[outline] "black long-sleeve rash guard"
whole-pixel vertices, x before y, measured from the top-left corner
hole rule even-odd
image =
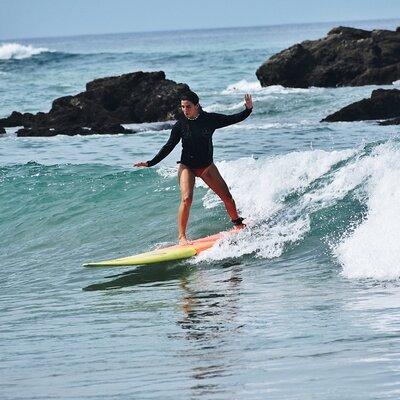
[[[188,119],[184,116],[176,122],[172,129],[169,139],[156,156],[151,160],[147,162],[149,167],[155,165],[168,156],[178,143],[182,139],[182,151],[180,163],[184,164],[190,168],[203,168],[213,163],[213,150],[212,135],[216,129],[231,125],[243,121],[251,114],[252,109],[246,109],[239,113],[231,115],[227,115],[202,111],[196,119],[192,120]]]

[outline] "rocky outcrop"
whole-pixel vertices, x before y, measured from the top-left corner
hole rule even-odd
[[[354,121],[371,120],[380,120],[400,117],[400,90],[394,89],[389,90],[380,89],[372,91],[371,98],[355,102],[328,116],[320,122]]]
[[[59,135],[65,135],[69,136],[80,135],[105,134],[136,133],[137,132],[123,127],[124,126],[117,124],[109,125],[97,127],[88,128],[76,126],[70,126],[54,128],[49,128],[45,127],[35,126],[27,128],[23,128],[17,131],[17,135],[21,137],[49,137]]]
[[[0,134],[5,134],[6,132],[4,128],[2,127],[0,127]]]
[[[54,100],[51,109],[48,113],[40,112],[36,114],[14,112],[8,117],[0,120],[0,127],[8,127],[25,126],[16,133],[20,136],[54,136],[58,134],[108,134],[132,132],[123,128],[120,124],[166,121],[176,119],[180,111],[179,106],[181,95],[191,89],[185,84],[178,84],[173,81],[166,79],[164,71],[158,72],[138,72],[112,77],[97,79],[86,84],[86,91],[73,96],[66,96]]]
[[[380,121],[379,124],[380,125],[384,126],[389,125],[400,125],[400,118],[393,118],[395,119],[391,119],[384,121]]]
[[[23,114],[19,112],[15,111],[14,110],[10,116],[6,118],[0,119],[0,127],[14,127],[23,126],[28,123],[32,123],[35,117],[33,114],[29,113],[25,113]]]
[[[336,27],[330,31],[326,37],[312,41],[308,40],[293,46],[273,56],[258,68],[256,74],[262,86],[277,85],[305,88],[313,86],[320,87],[355,86],[374,84],[390,84],[400,78],[400,28],[395,31],[383,30],[376,30],[370,31],[346,27]]]

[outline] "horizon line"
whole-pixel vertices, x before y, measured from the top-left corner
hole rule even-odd
[[[400,20],[400,16],[395,18],[386,18],[351,20],[334,20],[328,21],[291,23],[287,23],[264,25],[229,26],[221,27],[198,28],[186,29],[176,29],[156,30],[134,31],[108,32],[100,33],[87,33],[67,35],[43,36],[24,37],[16,38],[0,38],[1,41],[7,41],[7,42],[19,40],[27,40],[52,39],[69,38],[95,36],[107,36],[129,34],[140,34],[163,33],[191,32],[213,30],[240,29],[287,26],[290,25],[294,26],[303,25],[319,25],[335,23],[358,22],[388,21]]]

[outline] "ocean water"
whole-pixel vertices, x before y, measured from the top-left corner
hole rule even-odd
[[[249,226],[233,240],[225,239],[196,259],[147,267],[104,269],[84,269],[82,262],[129,255],[176,242],[176,213],[179,200],[175,163],[179,156],[179,145],[169,157],[152,169],[134,169],[131,163],[151,158],[168,138],[169,130],[157,130],[157,124],[136,125],[141,132],[133,135],[38,138],[17,138],[13,127],[0,137],[0,285],[0,399],[398,399],[400,395],[400,139],[397,126],[379,126],[373,122],[327,124],[318,122],[328,114],[356,100],[368,97],[375,86],[330,89],[320,88],[297,89],[274,86],[261,89],[254,71],[271,55],[301,40],[320,38],[339,23],[126,34],[0,41],[0,118],[15,110],[27,112],[48,111],[54,98],[82,91],[90,79],[137,71],[165,70],[168,79],[188,83],[200,96],[205,110],[232,114],[241,109],[245,92],[253,93],[254,113],[244,122],[215,132],[215,160]],[[229,220],[219,199],[198,181],[188,234],[194,238],[229,228]],[[360,28],[397,28],[400,20],[346,23]]]

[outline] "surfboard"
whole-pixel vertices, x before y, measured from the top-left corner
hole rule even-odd
[[[234,230],[222,232],[209,236],[191,241],[191,243],[187,245],[176,245],[158,249],[151,251],[126,257],[96,262],[91,262],[83,264],[84,267],[110,267],[125,266],[144,265],[184,259],[195,256],[210,248],[219,240],[225,236],[239,231],[236,229],[232,229]]]

